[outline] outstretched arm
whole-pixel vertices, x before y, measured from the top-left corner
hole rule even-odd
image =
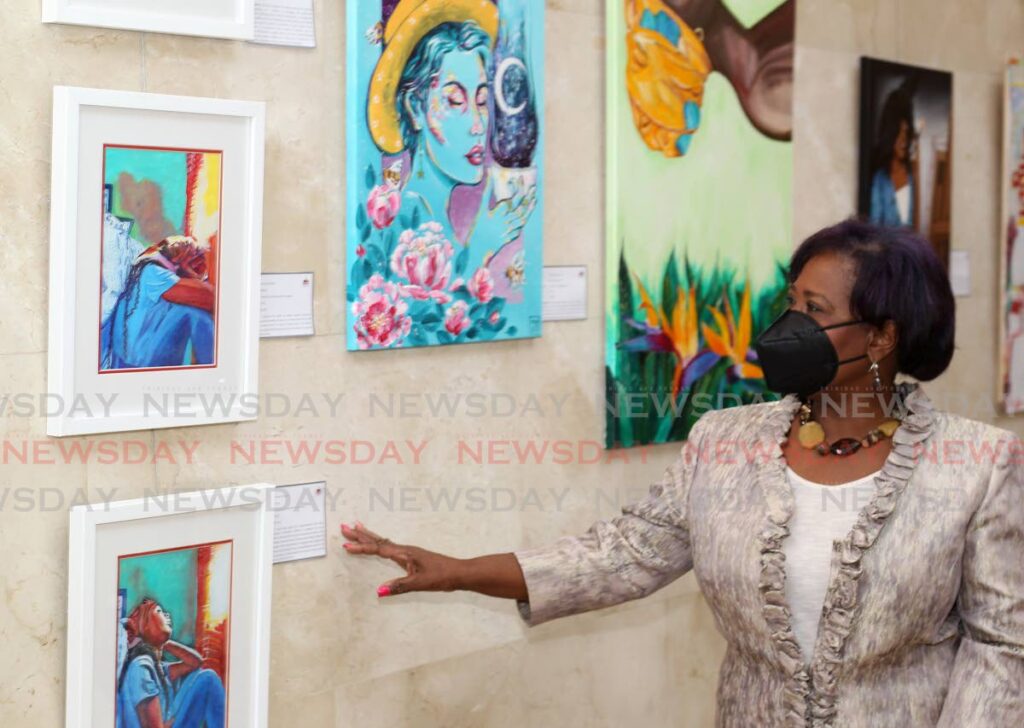
[[[532,626],[559,617],[606,607],[650,594],[687,572],[693,566],[687,512],[688,493],[697,459],[687,444],[677,460],[651,488],[648,497],[623,509],[621,516],[596,523],[581,537],[565,537],[546,547],[460,560],[413,547],[394,544],[357,524],[341,526],[348,553],[377,555],[393,560],[406,570],[407,576],[382,584],[378,591],[379,597],[412,591],[451,591],[459,589],[518,600],[521,616]],[[702,422],[698,422],[691,433],[691,440],[697,443]]]

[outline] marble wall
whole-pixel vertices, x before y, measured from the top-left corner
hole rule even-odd
[[[629,461],[482,465],[458,461],[457,443],[479,439],[601,441],[603,420],[602,211],[604,6],[602,0],[548,0],[546,264],[587,264],[591,278],[588,321],[550,324],[539,340],[361,356],[343,351],[344,6],[335,0],[316,1],[318,49],[309,51],[191,38],[40,24],[39,0],[5,0],[0,16],[0,271],[0,393],[45,392],[51,86],[61,84],[268,101],[264,270],[315,270],[317,337],[263,341],[259,354],[264,394],[346,393],[337,416],[267,416],[254,423],[109,436],[107,442],[201,443],[190,461],[105,465],[89,462],[23,465],[6,458],[0,466],[0,724],[14,728],[60,725],[63,715],[66,636],[67,507],[72,498],[135,497],[154,487],[184,489],[263,480],[289,482],[327,478],[332,491],[330,556],[274,568],[270,725],[359,726],[366,728],[711,726],[717,666],[725,648],[690,576],[645,601],[525,630],[511,604],[469,595],[408,595],[379,603],[374,589],[397,569],[339,553],[336,523],[357,518],[390,537],[461,556],[538,544],[577,530],[640,495],[675,454],[675,446],[628,454]],[[970,251],[973,294],[959,301],[959,352],[950,371],[929,389],[951,408],[991,421],[994,384],[1001,62],[1024,35],[1024,4],[1019,0],[799,0],[794,199],[797,239],[851,212],[855,207],[858,55],[868,54],[955,71],[953,247]],[[232,456],[232,443],[261,438],[428,441],[422,463],[372,465],[275,462],[248,464]],[[420,394],[500,393],[487,417],[430,416]],[[3,414],[0,430],[8,443],[46,441],[44,419]],[[409,394],[405,413],[370,413],[368,396]],[[485,488],[491,502],[479,513],[464,498],[468,487]]]

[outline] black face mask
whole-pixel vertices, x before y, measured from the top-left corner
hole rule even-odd
[[[793,393],[803,397],[818,391],[829,384],[834,379],[839,365],[866,358],[866,354],[840,361],[831,340],[825,332],[829,329],[862,323],[856,320],[822,327],[810,315],[794,310],[787,310],[772,323],[758,338],[754,345],[768,389],[783,394]]]

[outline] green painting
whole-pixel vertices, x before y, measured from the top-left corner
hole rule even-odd
[[[768,2],[758,0],[609,0],[606,303],[606,445],[611,448],[684,440],[692,424],[705,410],[769,399],[752,342],[786,306],[785,264],[792,249],[791,155],[794,1]]]

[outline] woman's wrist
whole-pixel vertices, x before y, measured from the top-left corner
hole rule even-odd
[[[480,557],[460,559],[454,559],[453,580],[453,590],[473,591],[477,591],[480,571]]]
[[[454,570],[455,589],[470,591],[496,597],[523,600],[527,598],[525,581],[517,559],[513,553],[503,553],[458,560]]]

